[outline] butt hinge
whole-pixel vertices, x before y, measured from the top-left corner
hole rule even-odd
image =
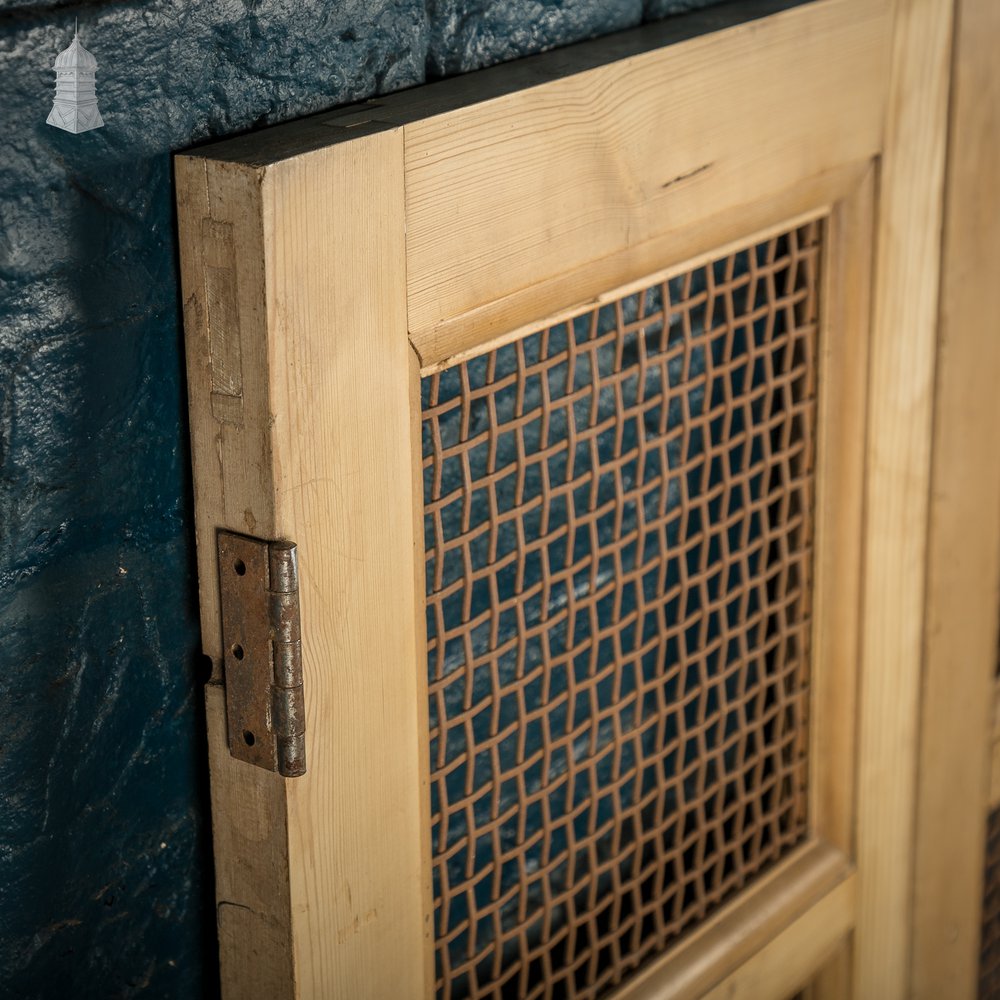
[[[305,773],[305,726],[297,556],[294,542],[267,541],[220,530],[217,545],[220,582],[225,683],[229,748],[233,757],[291,778]]]

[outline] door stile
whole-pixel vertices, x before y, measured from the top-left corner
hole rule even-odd
[[[208,721],[213,747],[213,796],[224,995],[236,998],[267,983],[276,997],[423,997],[427,972],[425,866],[422,836],[426,782],[418,719],[421,647],[414,565],[414,511],[406,324],[402,130],[392,126],[373,125],[361,130],[327,127],[325,144],[271,160],[261,153],[179,161],[182,237],[213,281],[211,255],[231,247],[233,274],[220,283],[238,309],[193,272],[186,282],[192,426],[205,647],[217,665],[221,660],[213,537],[220,528],[298,544],[306,721],[306,775],[288,780],[228,756],[224,700],[217,686],[208,692]]]
[[[940,298],[924,656],[914,917],[913,997],[923,1000],[946,996],[971,1000],[978,992],[992,729],[995,699],[1000,592],[1000,334],[1000,287],[995,274],[1000,255],[1000,202],[997,195],[1000,160],[1000,74],[995,57],[1000,30],[1000,7],[991,0],[959,0],[956,11]]]
[[[270,454],[264,281],[265,259],[260,171],[244,164],[222,164],[192,155],[175,160],[181,261],[203,652],[212,660],[212,677],[205,690],[210,766],[218,931],[222,982],[225,996],[249,995],[257,989],[282,1000],[294,1000],[287,825],[284,780],[276,774],[234,759],[230,754],[226,720],[219,576],[216,535],[220,529],[276,538],[272,469],[265,457]]]
[[[422,997],[425,972],[423,864],[420,833],[423,800],[417,716],[419,647],[415,587],[408,353],[406,333],[403,137],[399,128],[373,126],[370,135],[334,128],[346,139],[273,164],[265,177],[265,231],[268,236],[267,288],[277,533],[299,543],[309,770],[303,778],[286,783],[293,946],[298,997]]]
[[[860,999],[899,1000],[909,996],[921,659],[926,568],[938,283],[951,52],[952,3],[897,0],[892,36],[890,84],[879,182],[867,448],[860,699],[858,833],[859,909],[855,943],[855,988]]]

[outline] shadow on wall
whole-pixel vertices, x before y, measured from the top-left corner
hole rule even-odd
[[[622,28],[715,0],[645,3],[640,0],[348,0],[344,2],[245,0],[62,3],[0,0],[0,63],[4,148],[0,156],[0,624],[5,664],[0,676],[0,862],[0,995],[16,997],[194,997],[217,993],[192,527],[170,153],[210,137],[230,134]],[[69,44],[77,15],[82,43],[98,57],[97,94],[106,127],[75,136],[44,124],[54,92],[53,58]]]

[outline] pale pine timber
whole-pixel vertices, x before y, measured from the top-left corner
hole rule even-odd
[[[188,157],[175,159],[191,441],[194,472],[198,568],[203,651],[212,659],[214,680],[206,687],[220,972],[226,998],[247,995],[258,989],[279,1000],[295,1000],[284,781],[279,776],[239,762],[229,755],[224,690],[221,686],[222,640],[215,534],[217,529],[274,532],[274,497],[262,472],[259,457],[268,453],[267,357],[265,328],[263,231],[254,178],[241,170]]]
[[[929,532],[915,891],[912,996],[917,1000],[973,1000],[978,991],[980,938],[998,634],[1000,630],[1000,376],[1000,64],[1000,6],[992,0],[957,0],[940,292],[932,484]]]
[[[869,410],[860,703],[858,829],[858,921],[855,937],[854,986],[859,1000],[907,1000],[910,994],[920,680],[930,478],[931,435],[944,167],[951,50],[952,4],[947,0],[896,0],[891,51],[892,65],[879,189]]]
[[[411,338],[425,368],[507,330],[641,276],[669,248],[668,235],[746,205],[761,203],[799,181],[877,155],[881,143],[889,5],[881,0],[827,0],[625,59],[537,87],[405,124],[408,318]]]
[[[708,996],[786,996],[802,985],[810,972],[814,971],[850,930],[854,918],[853,889],[855,875],[842,853],[815,840],[797,850],[659,958],[650,962],[614,993],[615,1000],[696,1000]],[[799,941],[805,934],[809,944],[794,958],[781,947],[783,969],[771,970],[775,957],[761,958],[778,941],[787,940],[787,934]],[[764,979],[772,992],[751,992]]]
[[[276,929],[259,952],[250,940],[223,940],[224,996],[241,998],[250,984],[277,980],[274,996],[422,997],[429,976],[425,865],[419,833],[426,812],[418,713],[421,662],[414,569],[414,487],[410,464],[411,430],[407,406],[410,361],[405,329],[402,133],[397,128],[330,132],[328,145],[265,165],[225,161],[225,149],[179,162],[179,196],[208,185],[208,228],[221,222],[253,230],[236,255],[241,375],[220,381],[230,394],[214,409],[210,383],[214,334],[198,319],[207,295],[195,274],[184,290],[191,302],[188,341],[205,650],[218,656],[219,629],[210,541],[219,527],[298,542],[307,722],[307,774],[290,781],[215,754],[213,806],[220,899],[253,913],[245,920]],[[237,827],[264,797],[257,826],[267,829],[267,852]],[[209,697],[209,726],[214,740],[226,730],[222,699]],[[199,226],[182,222],[182,240],[203,244]],[[238,354],[216,352],[230,367]]]
[[[836,202],[826,222],[818,368],[819,376],[817,425],[816,532],[813,563],[811,676],[812,704],[810,732],[811,788],[810,813],[813,833],[851,858],[855,853],[857,701],[859,652],[861,637],[861,585],[865,479],[864,454],[867,425],[875,188],[875,169],[870,163],[861,179]]]

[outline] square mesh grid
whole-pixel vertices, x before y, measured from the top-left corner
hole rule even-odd
[[[807,832],[807,712],[819,264],[823,225],[817,220],[423,379],[423,444],[436,955],[438,997],[597,997],[674,941],[800,842]]]

